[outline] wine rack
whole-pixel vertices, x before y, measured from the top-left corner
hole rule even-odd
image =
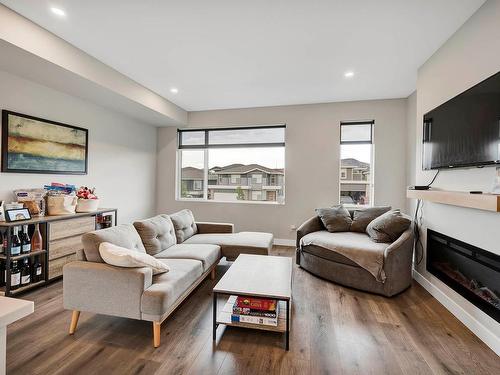
[[[15,296],[22,293],[47,284],[51,281],[61,278],[63,265],[76,259],[76,252],[82,248],[81,237],[86,232],[117,224],[117,209],[102,209],[89,213],[79,213],[68,215],[37,217],[29,220],[16,222],[0,222],[0,230],[6,240],[6,246],[0,254],[1,272],[5,274],[0,275],[0,295]],[[11,254],[12,239],[15,227],[28,225],[30,235],[35,224],[38,224],[42,239],[42,249],[16,255]],[[11,284],[11,276],[12,262],[23,262],[25,258],[30,258],[30,283],[12,289]],[[42,268],[42,275],[34,282],[33,277],[33,264],[36,257]]]

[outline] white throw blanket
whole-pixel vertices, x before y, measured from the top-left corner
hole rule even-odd
[[[306,234],[300,241],[301,246],[313,245],[325,248],[344,256],[360,266],[372,274],[378,282],[384,283],[386,279],[384,268],[384,255],[386,248],[391,245],[388,243],[378,243],[371,240],[368,235],[363,233],[351,232],[341,232],[331,233],[327,231],[320,231]]]

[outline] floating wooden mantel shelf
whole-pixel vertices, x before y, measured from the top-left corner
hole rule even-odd
[[[487,193],[481,194],[472,194],[468,192],[437,190],[432,189],[428,190],[409,190],[407,192],[407,198],[419,199],[437,203],[439,203],[489,211],[500,212],[500,195],[488,194]]]

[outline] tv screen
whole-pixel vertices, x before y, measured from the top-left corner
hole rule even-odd
[[[500,163],[500,72],[494,75],[429,112],[424,115],[423,138],[423,169],[431,169],[478,166]]]

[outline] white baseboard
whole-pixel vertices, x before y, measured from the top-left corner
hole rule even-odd
[[[495,335],[491,332],[480,322],[465,310],[417,271],[413,269],[413,278],[423,287],[447,309],[456,317],[498,355],[500,356],[500,338]]]
[[[290,246],[295,247],[296,243],[296,241],[291,239],[279,239],[275,238],[274,241],[274,245],[285,246]]]

